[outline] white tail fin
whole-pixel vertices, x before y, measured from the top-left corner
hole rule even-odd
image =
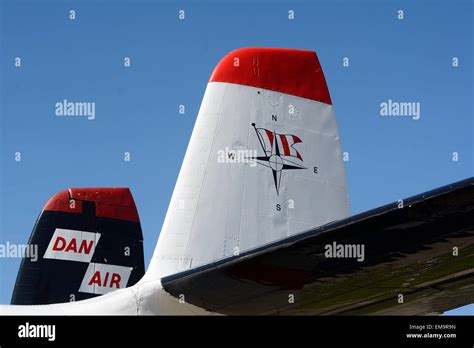
[[[245,48],[231,52],[217,65],[209,81],[156,248],[145,279],[155,279],[237,254],[349,215],[345,175],[335,116],[325,79],[315,52],[291,49]]]

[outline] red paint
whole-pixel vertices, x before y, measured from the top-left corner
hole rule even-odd
[[[48,201],[43,209],[45,211],[58,211],[72,213],[82,213],[82,201],[96,202],[96,216],[136,222],[139,222],[139,216],[131,193],[128,188],[74,188],[59,192]]]
[[[55,242],[53,246],[53,250],[55,251],[59,251],[63,250],[67,243],[66,244],[66,240],[62,237],[58,237]],[[62,243],[60,247],[59,242],[61,242]]]
[[[95,284],[99,286],[102,286],[100,275],[100,272],[98,271],[96,271],[90,281],[88,285],[92,285]]]
[[[82,213],[82,201],[71,200],[69,196],[69,190],[65,190],[56,194],[50,198],[42,210],[53,211],[59,211],[73,213]]]
[[[315,52],[306,50],[275,48],[240,48],[226,55],[216,66],[208,82],[225,82],[261,88],[301,97],[328,104],[332,104],[329,92],[321,66]]]
[[[90,254],[91,251],[94,243],[94,241],[89,241],[89,244],[87,244],[88,242],[87,240],[83,240],[81,243],[79,250],[79,253],[83,253],[84,252],[86,254]]]
[[[300,138],[298,136],[292,135],[290,136],[292,136],[293,144],[291,145],[292,149],[296,152],[296,155],[298,159],[302,160],[302,158],[300,154],[293,146],[295,144],[300,143],[302,142]]]
[[[74,251],[72,252],[77,253],[77,244],[75,239],[72,239],[70,243],[68,245],[65,250],[65,252]]]
[[[89,282],[88,285],[96,285],[102,287],[108,287],[112,288],[115,286],[118,290],[120,287],[121,276],[120,275],[116,273],[112,273],[110,283],[107,283],[109,278],[110,273],[106,272],[104,280],[102,282],[102,279],[100,271],[96,271]]]
[[[106,274],[104,282],[104,287],[106,285],[108,280],[109,274],[109,272],[106,272]]]
[[[289,156],[290,155],[290,151],[286,136],[287,135],[281,134],[280,133],[280,137],[282,144],[285,156]]]
[[[121,276],[119,274],[115,273],[112,275],[112,279],[110,283],[110,287],[112,288],[115,283],[117,289],[121,287],[120,286]]]
[[[273,133],[269,130],[265,129],[266,134],[270,142],[270,145],[273,146]]]
[[[64,250],[66,252],[72,251],[75,253],[81,253],[90,254],[91,251],[94,243],[94,241],[89,241],[89,245],[87,240],[82,240],[80,245],[78,249],[77,246],[77,242],[75,238],[72,239],[69,243],[68,245],[67,241],[63,237],[59,236],[54,243],[53,248],[54,251],[60,251]]]
[[[299,143],[303,141],[298,137],[298,136],[292,135],[293,139],[293,143]]]

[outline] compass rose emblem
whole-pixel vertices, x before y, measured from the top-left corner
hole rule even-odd
[[[271,169],[277,195],[279,194],[282,173],[284,170],[297,169],[307,169],[303,165],[303,160],[299,152],[294,147],[295,144],[302,142],[300,138],[294,135],[288,134],[279,134],[264,128],[257,128],[254,122],[252,123],[262,149],[264,156],[250,157],[249,159],[255,160],[259,164]]]

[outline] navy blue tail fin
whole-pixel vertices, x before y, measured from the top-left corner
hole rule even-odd
[[[34,258],[27,255],[22,260],[12,297],[11,303],[24,305],[39,304],[46,304],[76,301],[93,297],[135,284],[144,275],[143,237],[137,210],[129,188],[86,188],[84,189],[68,189],[53,196],[44,207],[37,220],[30,237],[28,249],[37,248]]]

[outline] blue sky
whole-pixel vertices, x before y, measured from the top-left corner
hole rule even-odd
[[[472,1],[247,1],[232,2],[204,1],[157,2],[147,1],[36,1],[0,0],[1,39],[0,72],[0,191],[0,243],[25,243],[41,207],[53,193],[69,187],[125,186],[131,188],[139,209],[145,241],[145,259],[147,264],[153,252],[207,82],[214,66],[228,51],[246,46],[289,47],[315,50],[322,64],[336,112],[343,150],[350,153],[346,168],[352,212],[356,213],[450,183],[473,175]],[[421,103],[420,120],[380,117],[380,103],[388,99]],[[64,100],[96,102],[96,119],[55,117],[55,103]],[[9,303],[20,259],[1,259],[0,303]],[[474,314],[474,304],[453,313]],[[131,57],[130,68],[123,67],[124,57]],[[14,57],[21,57],[21,69],[14,66]],[[131,152],[131,162],[123,161],[124,152]],[[185,10],[185,20],[178,20],[178,10]],[[295,20],[288,20],[288,10],[295,10]],[[452,57],[459,57],[459,67],[452,67]],[[73,8],[77,19],[70,20],[67,13]],[[21,152],[21,163],[13,160],[16,151]],[[452,152],[459,152],[459,162],[452,161]],[[404,20],[397,19],[398,9],[404,10]],[[350,67],[343,67],[343,57],[349,57]],[[178,113],[179,104],[185,105],[185,115]]]

